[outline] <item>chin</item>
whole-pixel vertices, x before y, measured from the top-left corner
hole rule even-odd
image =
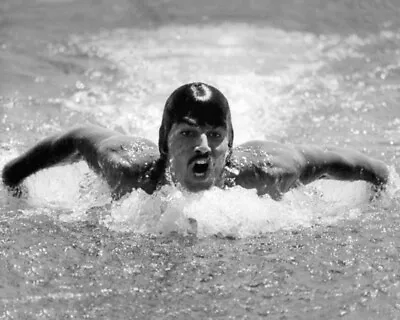
[[[182,186],[187,190],[191,192],[199,192],[207,190],[211,188],[216,185],[212,182],[214,181],[186,181]]]

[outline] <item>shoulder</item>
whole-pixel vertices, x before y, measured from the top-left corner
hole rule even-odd
[[[304,164],[304,158],[296,148],[275,142],[267,141],[250,141],[235,147],[232,151],[231,158],[226,168],[227,172],[227,185],[239,185],[247,189],[255,188],[260,195],[267,193],[273,198],[278,199],[282,193],[286,191],[296,183],[301,168]]]
[[[162,178],[163,169],[159,154],[158,147],[152,142],[144,138],[125,136],[113,136],[108,139],[103,141],[99,149],[99,158],[103,173],[112,189],[113,197],[118,198],[134,189],[140,188],[150,194],[155,191]]]
[[[110,172],[114,175],[118,172],[124,172],[124,174],[137,174],[148,168],[159,158],[159,153],[157,145],[153,142],[145,138],[126,135],[116,131],[92,125],[87,126],[82,126],[73,128],[60,137],[59,139],[72,140],[78,150],[90,166],[104,173],[104,171]]]
[[[161,173],[158,148],[156,144],[149,140],[141,137],[130,136],[112,132],[100,130],[96,128],[94,131],[90,130],[84,133],[85,140],[89,136],[90,143],[81,149],[85,149],[85,158],[89,165],[93,168],[105,178],[112,190],[113,197],[117,198],[129,192],[133,189],[141,188],[148,193],[154,192],[161,177]]]
[[[75,127],[67,132],[60,138],[70,138],[74,140],[78,148],[82,151],[94,152],[100,155],[103,154],[113,154],[134,161],[135,159],[139,160],[141,158],[153,158],[159,156],[158,148],[155,143],[145,138],[127,135],[113,130],[93,125]]]
[[[232,163],[244,167],[250,165],[275,167],[273,166],[284,166],[286,165],[291,166],[304,160],[302,155],[297,148],[277,142],[258,140],[253,140],[239,145],[232,150]]]
[[[117,161],[122,165],[124,164],[128,167],[132,168],[145,166],[159,159],[159,151],[157,145],[150,140],[140,137],[121,135],[116,135],[103,140],[98,146],[98,152],[103,155],[110,157]]]

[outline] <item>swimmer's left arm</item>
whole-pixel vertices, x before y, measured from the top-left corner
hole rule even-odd
[[[299,146],[295,148],[304,158],[299,178],[300,182],[306,184],[318,179],[324,178],[348,181],[352,181],[361,180],[369,182],[377,188],[383,188],[388,181],[389,173],[387,166],[381,161],[372,158],[360,152],[348,149],[334,148],[323,148],[308,146]]]
[[[275,199],[280,199],[285,192],[302,184],[307,184],[320,179],[333,179],[347,181],[363,180],[371,183],[376,191],[383,189],[388,180],[389,174],[388,168],[383,162],[374,159],[356,151],[337,148],[322,148],[315,146],[293,146],[267,141],[251,141],[235,148],[232,154],[229,171],[234,178],[234,183],[245,188],[256,188],[259,195],[268,194]]]

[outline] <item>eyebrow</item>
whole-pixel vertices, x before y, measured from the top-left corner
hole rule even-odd
[[[197,120],[191,117],[187,116],[186,116],[181,119],[180,123],[185,124],[192,127],[200,127]],[[210,125],[211,128],[216,129],[220,129],[227,130],[226,126],[222,125],[220,125],[214,126]]]

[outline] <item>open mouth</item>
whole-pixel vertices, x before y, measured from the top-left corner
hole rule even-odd
[[[209,170],[208,170],[210,166],[210,162],[208,158],[202,158],[198,159],[195,159],[191,164],[193,175],[198,178],[202,178],[206,176]]]

